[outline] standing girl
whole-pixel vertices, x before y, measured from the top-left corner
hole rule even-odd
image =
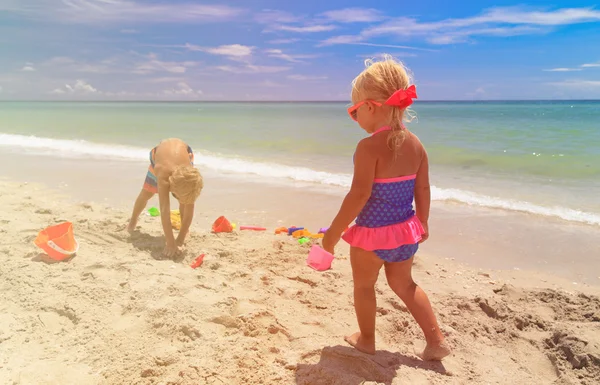
[[[351,245],[350,253],[354,287],[354,305],[360,331],[345,338],[348,343],[364,353],[375,354],[375,333],[376,303],[375,286],[381,267],[384,266],[388,284],[405,304],[423,331],[428,346],[418,355],[425,360],[440,360],[450,353],[440,329],[427,296],[414,281],[411,274],[413,258],[420,244],[428,238],[428,220],[430,208],[430,189],[427,153],[418,138],[403,126],[403,119],[407,117],[407,109],[417,97],[415,88],[402,64],[387,56],[382,62],[367,62],[367,68],[353,81],[352,100],[353,106],[348,109],[350,115],[370,136],[358,142],[354,158],[354,174],[351,188],[323,240],[323,248],[333,254],[336,245],[342,236],[343,231],[356,218],[356,224],[343,234],[343,239]],[[413,198],[416,206],[416,215],[413,209]]]

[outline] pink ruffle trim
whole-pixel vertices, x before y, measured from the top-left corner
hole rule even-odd
[[[388,250],[397,248],[401,246],[418,243],[421,239],[425,231],[419,219],[415,215],[404,222],[382,227],[371,228],[354,225],[343,234],[342,238],[353,247],[357,247],[368,251],[379,250]]]

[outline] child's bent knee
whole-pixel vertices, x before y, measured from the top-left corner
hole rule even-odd
[[[417,285],[413,280],[407,281],[402,281],[398,280],[396,281],[391,281],[393,282],[388,281],[388,283],[393,290],[395,292],[400,296],[416,291]]]

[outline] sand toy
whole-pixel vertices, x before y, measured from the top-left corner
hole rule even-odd
[[[157,207],[152,207],[148,209],[148,212],[150,216],[155,217],[160,216],[160,212]]]
[[[192,263],[190,266],[191,268],[195,269],[200,266],[202,265],[205,254],[202,254],[196,258]]]
[[[181,229],[181,220],[180,211],[178,210],[172,210],[170,214],[170,218],[172,226],[174,229],[179,230]]]
[[[299,230],[304,230],[304,227],[293,227],[295,226],[288,228],[288,235],[292,235],[295,232]]]
[[[320,233],[318,234],[314,234],[309,231],[305,229],[301,230],[298,230],[291,234],[295,238],[301,238],[303,237],[316,239],[325,237],[323,236],[325,235]]]
[[[330,269],[334,256],[317,245],[313,245],[310,251],[306,261],[308,266],[318,271],[324,271]]]
[[[255,226],[240,226],[240,230],[244,230],[261,231],[266,231],[266,228]]]
[[[34,242],[34,244],[46,252],[50,258],[57,261],[61,261],[70,257],[76,254],[79,248],[79,245],[73,234],[72,222],[65,222],[60,224],[51,226],[39,232]]]
[[[212,231],[215,233],[228,232],[232,232],[233,231],[233,227],[229,221],[224,216],[220,216],[213,224],[212,227]]]
[[[288,234],[288,228],[284,227],[280,227],[276,229],[275,228],[275,233],[276,235],[281,234]]]

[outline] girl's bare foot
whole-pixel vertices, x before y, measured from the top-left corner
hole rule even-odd
[[[350,336],[346,336],[344,339],[348,344],[352,346],[356,349],[362,352],[367,354],[374,355],[376,351],[375,348],[375,340],[374,338],[370,340],[362,337],[360,332],[357,332]]]
[[[440,361],[451,353],[451,351],[447,344],[443,340],[443,342],[435,344],[428,344],[422,352],[416,352],[416,355],[420,358],[425,361]]]

